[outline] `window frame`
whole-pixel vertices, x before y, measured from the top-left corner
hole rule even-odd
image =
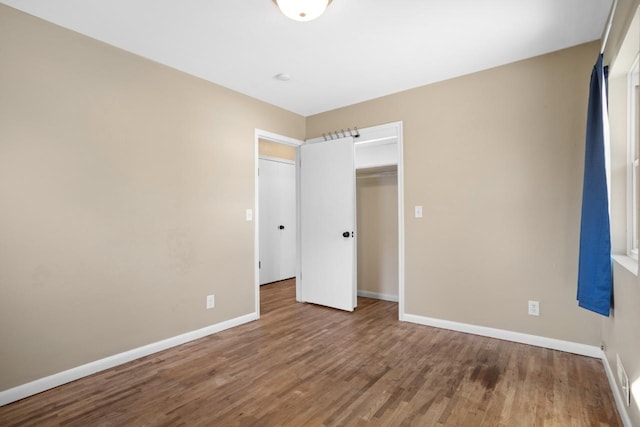
[[[640,103],[640,97],[638,81],[640,74],[640,54],[638,54],[630,67],[627,77],[627,98],[628,102],[627,115],[628,130],[627,135],[627,223],[626,227],[627,241],[627,255],[637,261],[638,257],[638,175],[640,172]]]

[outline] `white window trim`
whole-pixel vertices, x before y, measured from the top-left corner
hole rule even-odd
[[[638,262],[638,251],[637,242],[634,242],[637,233],[636,228],[637,227],[638,203],[637,197],[638,193],[636,187],[638,183],[638,179],[639,157],[640,153],[637,152],[636,143],[637,134],[640,123],[638,116],[636,96],[634,86],[634,80],[638,81],[640,55],[637,55],[629,71],[627,89],[628,97],[628,106],[627,110],[628,114],[627,151],[627,184],[626,188],[627,192],[627,255]],[[634,175],[634,166],[637,172]]]

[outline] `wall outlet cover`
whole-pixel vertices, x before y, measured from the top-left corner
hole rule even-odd
[[[208,295],[206,298],[206,309],[209,309],[214,308],[215,304],[215,296],[213,295]]]
[[[528,301],[528,314],[534,316],[539,316],[539,301],[530,301],[532,300]]]

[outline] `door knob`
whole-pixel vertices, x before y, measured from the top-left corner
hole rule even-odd
[[[342,236],[346,238],[350,237],[351,233],[348,231],[346,231],[342,233]]]
[[[281,230],[285,229],[285,226],[284,225],[280,225],[278,228]]]

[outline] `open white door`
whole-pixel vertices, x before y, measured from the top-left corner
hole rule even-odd
[[[357,302],[355,274],[355,179],[353,138],[348,137],[337,140],[307,144],[300,147],[300,225],[301,287],[302,301],[313,303],[353,312]]]

